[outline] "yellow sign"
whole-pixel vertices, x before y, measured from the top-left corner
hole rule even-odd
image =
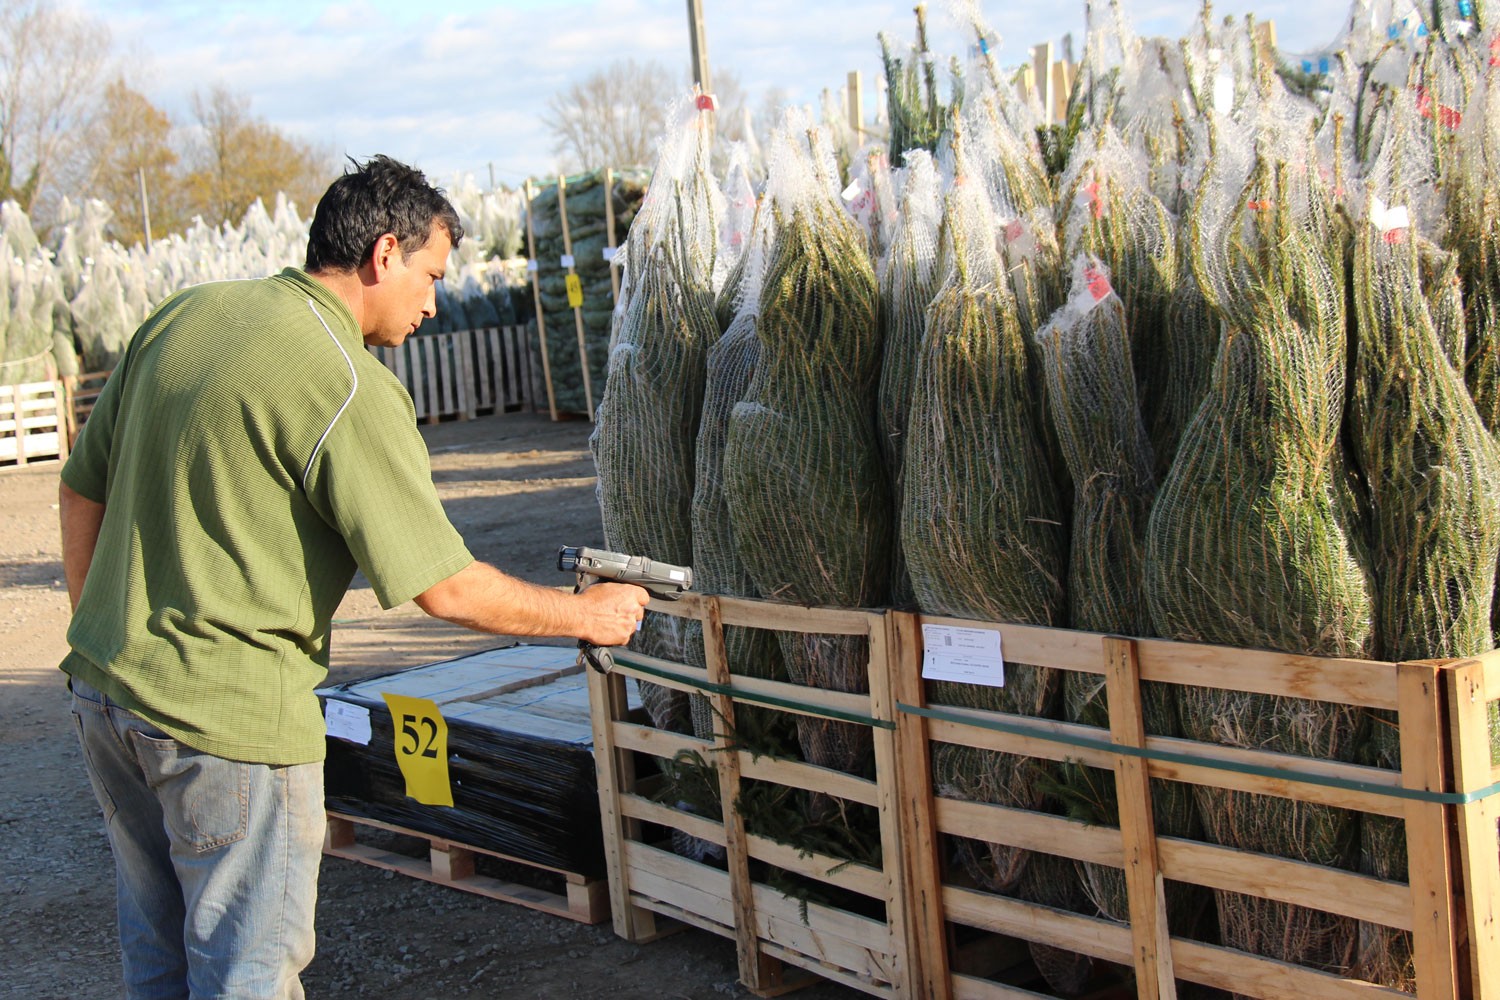
[[[452,806],[453,801],[448,768],[447,726],[437,705],[430,700],[383,692],[393,723],[394,754],[399,767],[405,779],[407,795],[422,804]]]
[[[565,279],[566,289],[569,306],[573,308],[580,308],[583,303],[583,296],[580,279],[576,274],[568,274]]]

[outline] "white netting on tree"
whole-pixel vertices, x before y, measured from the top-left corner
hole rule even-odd
[[[1064,509],[1045,444],[1044,417],[1016,307],[997,252],[994,214],[981,178],[960,176],[947,198],[941,286],[930,307],[907,427],[906,465],[923,473],[905,477],[901,519],[903,546],[919,606],[927,613],[998,621],[1053,625],[1064,624],[1067,538]],[[940,795],[1034,809],[1042,806],[1048,771],[1043,761],[940,743],[934,750],[933,769]],[[1008,662],[1003,688],[933,681],[927,695],[933,702],[1045,716],[1055,714],[1059,684],[1055,670]],[[1027,853],[1000,845],[961,841],[961,858],[980,883],[998,891],[1012,891],[1019,881]]]
[[[1493,646],[1490,620],[1500,542],[1500,453],[1466,387],[1452,345],[1452,289],[1458,266],[1439,269],[1439,281],[1424,281],[1424,235],[1406,202],[1431,186],[1434,163],[1422,118],[1421,95],[1409,92],[1397,97],[1384,147],[1367,184],[1364,219],[1356,226],[1353,255],[1356,329],[1349,439],[1371,494],[1376,654],[1387,660],[1475,657]],[[1410,935],[1373,924],[1361,925],[1360,975],[1409,990],[1415,987]],[[1398,820],[1370,816],[1362,829],[1362,869],[1377,877],[1404,880],[1408,871],[1404,827]],[[1393,769],[1401,764],[1395,713],[1378,712],[1370,731],[1364,762]]]
[[[607,379],[590,445],[598,471],[598,493],[606,541],[611,548],[683,565],[693,562],[691,511],[694,483],[694,454],[703,395],[707,352],[718,336],[712,281],[721,208],[718,187],[708,173],[709,132],[704,115],[688,104],[680,105],[662,145],[653,183],[625,245],[624,285],[613,328]],[[649,611],[631,647],[650,655],[681,661],[685,658],[681,620]],[[687,697],[678,691],[642,683],[642,699],[657,726],[688,731]]]
[[[731,410],[722,474],[737,546],[758,590],[768,599],[812,605],[871,606],[887,601],[892,519],[886,473],[880,459],[873,404],[881,354],[875,277],[862,234],[837,199],[839,184],[823,139],[791,115],[771,154],[766,198],[777,219],[774,243],[760,294],[757,328],[761,351],[746,397]],[[796,683],[844,691],[867,691],[866,642],[852,636],[784,635],[782,648],[788,674]],[[872,744],[863,726],[798,715],[801,750],[810,761],[850,772],[867,766]]]
[[[901,498],[908,415],[926,322],[926,312],[936,290],[939,233],[942,216],[942,195],[940,181],[933,159],[924,149],[907,152],[901,198],[901,210],[888,252],[879,265],[880,311],[884,351],[879,387],[878,414],[882,453],[892,484],[892,497]],[[892,586],[892,602],[901,606],[914,602],[914,596],[900,549],[898,523]]]
[[[1146,163],[1107,125],[1081,135],[1061,184],[1060,210],[1066,260],[1085,252],[1100,259],[1109,271],[1113,285],[1124,304],[1143,416],[1162,469],[1170,462],[1183,414],[1166,411],[1163,406],[1172,385],[1181,377],[1177,369],[1190,363],[1192,352],[1187,345],[1179,349],[1171,340],[1168,313],[1179,277],[1175,220],[1149,189]]]
[[[1317,170],[1307,170],[1306,140],[1295,135],[1278,146],[1274,128],[1236,142],[1223,134],[1234,126],[1219,121],[1209,168],[1196,201],[1189,239],[1198,284],[1225,325],[1208,395],[1184,433],[1151,515],[1147,536],[1146,593],[1157,633],[1175,639],[1318,655],[1363,657],[1371,651],[1370,584],[1355,541],[1354,514],[1338,440],[1345,384],[1343,250]],[[1181,689],[1183,730],[1191,739],[1347,761],[1357,757],[1361,719],[1356,709],[1313,701],[1186,687]],[[1194,791],[1205,833],[1215,843],[1338,867],[1353,867],[1358,818],[1343,810],[1198,786]],[[1216,893],[1223,941],[1247,951],[1343,972],[1353,964],[1356,930],[1349,918],[1225,892]]]

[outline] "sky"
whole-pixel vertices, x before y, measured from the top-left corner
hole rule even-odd
[[[360,159],[382,152],[413,163],[444,184],[464,173],[510,186],[555,172],[558,161],[544,120],[549,96],[618,58],[659,61],[687,81],[691,61],[686,0],[257,0],[72,0],[68,5],[107,25],[123,58],[128,81],[179,122],[188,122],[192,92],[219,84],[250,99],[250,111],[286,132]],[[739,77],[753,108],[770,88],[779,88],[797,102],[817,102],[822,90],[842,88],[852,70],[862,73],[866,117],[873,117],[881,55],[876,35],[883,30],[908,43],[915,36],[911,0],[702,0],[711,71],[728,68]],[[980,0],[981,9],[1001,37],[1001,65],[1020,64],[1032,45],[1071,35],[1082,52],[1083,0]],[[1217,0],[1215,15],[1250,13],[1275,21],[1282,50],[1298,52],[1320,48],[1333,38],[1348,8],[1339,2]],[[1198,4],[1189,0],[1123,0],[1138,33],[1180,37],[1197,16]],[[971,42],[953,23],[942,0],[930,2],[930,45],[937,53],[963,53]]]

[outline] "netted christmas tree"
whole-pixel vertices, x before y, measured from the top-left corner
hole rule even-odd
[[[1219,120],[1185,247],[1202,291],[1225,326],[1208,395],[1183,435],[1148,522],[1145,591],[1156,633],[1173,639],[1326,656],[1366,656],[1371,650],[1371,600],[1368,573],[1360,558],[1339,439],[1345,383],[1344,282],[1341,249],[1317,171],[1307,169],[1305,140],[1276,128],[1274,105],[1268,105],[1262,129],[1229,135],[1232,123]],[[1180,690],[1183,732],[1194,740],[1343,761],[1357,759],[1363,721],[1356,709],[1324,702],[1186,686]],[[1358,821],[1351,812],[1296,801],[1195,785],[1199,816],[1208,840],[1236,848],[1342,868],[1355,868]],[[1357,928],[1349,918],[1254,897],[1221,891],[1215,894],[1224,943],[1257,954],[1345,973],[1353,967]]]
[[[628,239],[622,302],[615,319],[608,377],[590,443],[598,473],[598,495],[607,545],[618,551],[640,553],[683,566],[693,561],[691,510],[694,489],[695,449],[704,390],[707,352],[720,333],[714,315],[714,276],[721,197],[708,171],[709,133],[704,114],[683,105],[664,140],[652,187]],[[681,662],[685,656],[682,620],[649,611],[631,647],[646,654]],[[688,731],[687,696],[663,686],[642,684],[642,697],[657,726]]]
[[[1045,447],[1043,408],[1036,392],[1016,304],[997,253],[994,212],[981,178],[960,173],[946,201],[942,283],[929,309],[908,424],[906,466],[922,473],[906,475],[901,513],[902,541],[919,607],[928,614],[1046,625],[1065,625],[1066,515]],[[933,758],[934,781],[940,795],[1031,809],[1042,807],[1048,767],[1040,760],[949,744],[937,744]],[[932,681],[928,686],[929,702],[1040,716],[1055,715],[1060,688],[1056,671],[1021,663],[1006,663],[1002,687]],[[1027,854],[1012,847],[961,840],[960,859],[978,882],[995,891],[1013,891],[1019,883]]]
[[[876,279],[862,234],[837,199],[838,181],[830,152],[818,132],[790,115],[772,150],[766,196],[775,215],[775,238],[760,293],[756,328],[761,350],[746,397],[731,410],[723,466],[724,484],[736,545],[757,589],[766,599],[810,605],[867,606],[883,604],[888,597],[892,516],[887,475],[881,461],[873,408],[881,354]],[[866,642],[859,637],[787,634],[780,637],[788,676],[796,683],[842,691],[868,691]],[[804,756],[814,763],[855,773],[868,767],[872,744],[868,730],[856,724],[798,715],[798,733]]]

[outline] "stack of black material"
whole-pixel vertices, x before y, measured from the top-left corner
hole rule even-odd
[[[448,731],[448,761],[453,807],[423,805],[405,795],[405,781],[396,760],[392,719],[386,704],[367,679],[319,691],[324,701],[335,700],[369,709],[371,736],[366,746],[330,736],[325,771],[325,798],[329,810],[378,821],[589,877],[605,875],[601,824],[591,740],[554,739],[494,728],[443,709]]]

